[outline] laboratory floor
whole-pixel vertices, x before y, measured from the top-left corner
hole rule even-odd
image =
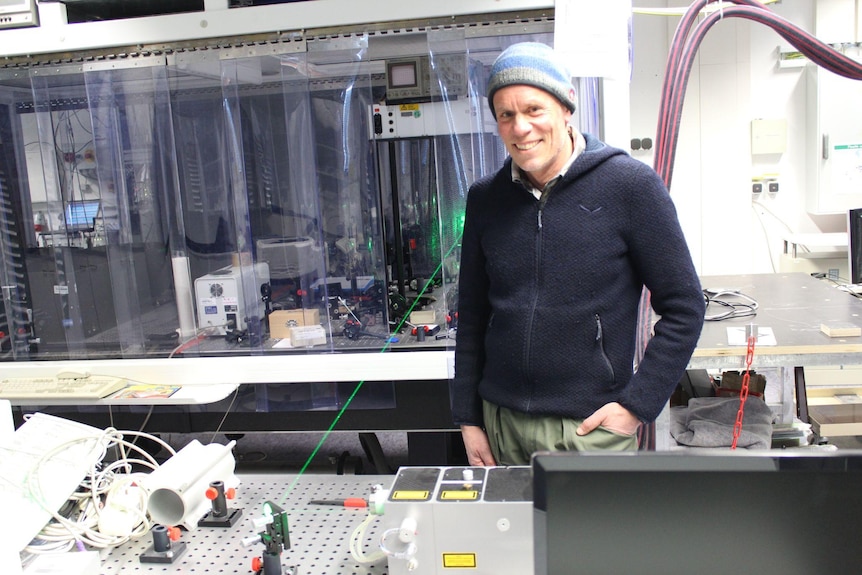
[[[194,439],[203,444],[214,442],[225,444],[231,440],[235,440],[234,454],[238,471],[243,472],[273,471],[291,473],[303,470],[308,473],[321,474],[343,474],[348,475],[381,474],[383,464],[394,473],[401,465],[407,465],[407,432],[387,431],[370,434],[361,434],[357,432],[332,432],[328,434],[321,432],[252,433],[240,435],[208,434],[165,434],[160,437],[177,451]]]
[[[394,474],[399,467],[409,465],[407,432],[389,431],[361,434],[354,431],[328,433],[312,432],[249,433],[241,435],[207,434],[164,434],[160,437],[177,451],[194,439],[203,444],[214,442],[225,444],[231,440],[235,440],[234,454],[237,471],[249,473],[262,472],[304,473],[346,475]],[[862,436],[837,436],[828,438],[828,443],[840,449],[862,449]],[[167,454],[163,451],[159,455],[165,460]]]

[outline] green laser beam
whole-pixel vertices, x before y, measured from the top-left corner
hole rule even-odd
[[[287,488],[281,499],[280,504],[283,505],[286,499],[297,484],[329,436],[333,431],[339,421],[365,382],[365,380],[361,380],[357,384],[343,406],[336,415],[334,419],[300,469],[297,475]],[[406,321],[412,311],[419,301],[422,295],[426,292],[434,278],[440,271],[444,262],[449,256],[454,248],[459,244],[463,234],[463,228],[457,239],[454,241],[429,279],[419,292],[417,297],[408,309],[396,327],[393,333],[398,333]],[[383,347],[381,348],[380,353],[386,352],[390,347],[391,339],[387,338]]]

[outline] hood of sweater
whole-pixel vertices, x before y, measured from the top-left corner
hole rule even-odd
[[[618,156],[628,156],[627,152],[621,149],[610,146],[590,134],[583,133],[586,144],[584,151],[578,156],[560,180],[555,183],[554,187],[577,178],[599,166],[611,158]],[[512,173],[512,158],[508,156],[502,169],[485,177],[489,179],[498,176]],[[523,182],[521,185],[526,188]]]

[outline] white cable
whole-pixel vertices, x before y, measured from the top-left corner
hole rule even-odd
[[[65,552],[71,551],[75,544],[74,540],[68,539],[62,542],[47,542],[38,545],[34,544],[30,544],[25,547],[24,551],[31,554],[47,554]]]
[[[25,486],[33,499],[51,513],[52,519],[25,551],[32,553],[44,553],[66,551],[78,544],[100,549],[118,546],[130,540],[142,537],[149,533],[152,523],[147,514],[147,493],[137,485],[145,474],[131,471],[135,465],[154,470],[160,466],[154,457],[137,445],[126,440],[126,435],[144,437],[157,443],[173,455],[176,451],[158,437],[138,431],[120,431],[108,427],[101,434],[73,439],[44,454],[37,463],[34,471],[27,477]],[[67,517],[45,506],[39,479],[41,465],[70,447],[85,442],[93,442],[93,450],[98,450],[88,474],[81,483],[81,488],[69,497],[69,501],[73,506]],[[120,458],[102,467],[102,462],[111,448],[117,448]],[[100,532],[100,519],[107,525],[112,533]],[[109,510],[117,515],[113,517],[103,515]],[[130,457],[132,452],[142,457]]]

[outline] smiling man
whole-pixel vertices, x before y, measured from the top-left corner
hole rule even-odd
[[[520,43],[507,48],[491,66],[487,99],[510,157],[498,172],[474,183],[468,193],[459,282],[459,320],[451,395],[455,425],[459,425],[471,465],[524,465],[536,450],[636,450],[638,426],[656,419],[682,375],[698,340],[705,313],[701,287],[671,199],[662,181],[651,168],[588,134],[579,134],[570,124],[577,103],[569,72],[552,49],[541,43]],[[644,285],[651,291],[651,304],[660,317],[636,373],[633,369],[639,301]]]

